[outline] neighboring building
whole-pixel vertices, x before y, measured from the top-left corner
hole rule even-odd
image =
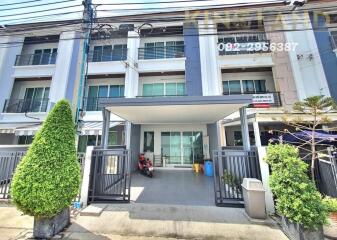
[[[213,17],[222,14],[221,8],[203,12],[197,17],[194,11],[188,21],[158,21],[139,27],[153,17],[160,19],[181,17],[181,11],[137,16],[137,22],[131,22],[136,16],[126,16],[106,18],[106,22],[123,22],[119,24],[110,23],[117,29],[107,37],[98,31],[93,31],[88,58],[88,74],[83,101],[83,124],[79,133],[79,150],[84,151],[87,145],[111,147],[121,145],[133,150],[134,157],[140,152],[146,152],[149,157],[167,166],[186,166],[210,157],[211,151],[225,145],[242,145],[249,148],[249,137],[252,144],[261,145],[268,129],[283,127],[281,121],[273,116],[282,114],[284,109],[290,109],[293,103],[308,96],[322,94],[329,96],[330,78],[318,53],[320,44],[315,41],[316,33],[312,30],[290,31],[291,16],[261,15],[247,14],[244,19],[232,18],[229,24],[221,18]],[[67,22],[32,24],[11,26],[4,30],[8,36],[0,37],[1,44],[18,43],[7,48],[0,48],[0,106],[4,108],[0,118],[0,144],[29,144],[47,113],[56,101],[65,97],[72,102],[75,110],[79,90],[83,57],[83,38],[79,30],[80,22]],[[247,6],[243,8],[253,12],[263,8],[264,13],[290,9],[280,4]],[[272,44],[281,43],[283,49],[288,42],[299,43],[293,51],[273,50]],[[246,116],[244,109],[239,115],[239,109],[247,105],[248,122],[244,125]],[[301,18],[310,21],[309,14],[300,12]],[[239,9],[231,7],[225,10],[231,12]],[[214,18],[204,19],[206,13]],[[10,34],[21,30],[21,35]],[[107,110],[101,115],[103,107]],[[55,26],[51,31],[50,24]]]

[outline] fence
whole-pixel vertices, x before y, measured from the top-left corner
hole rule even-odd
[[[216,206],[243,207],[243,196],[242,189],[241,185],[243,178],[256,178],[261,180],[261,176],[259,163],[258,158],[256,151],[232,150],[219,150],[213,152],[214,180],[215,202]]]
[[[130,159],[130,151],[123,149],[96,149],[92,151],[91,171],[90,175],[89,192],[89,202],[130,202],[131,169]]]
[[[337,198],[337,160],[335,156],[329,152],[329,154],[327,158],[316,161],[315,173],[316,185],[320,192],[324,195],[325,195]]]
[[[0,199],[10,199],[10,191],[11,181],[14,174],[16,168],[19,163],[24,155],[26,154],[26,151],[14,151],[10,152],[0,152]],[[78,153],[78,159],[81,166],[81,174],[82,172],[83,174],[85,153]],[[80,192],[79,195],[73,200],[78,201],[80,198]]]

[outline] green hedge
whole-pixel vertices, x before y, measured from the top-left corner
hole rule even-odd
[[[69,103],[65,100],[61,100],[56,104],[48,115],[41,128],[35,136],[33,142],[22,160],[16,169],[11,188],[11,196],[16,206],[26,214],[37,217],[51,217],[61,212],[64,208],[69,207],[73,199],[78,194],[80,182],[80,166],[77,159],[77,155],[75,145],[75,128]]]
[[[327,223],[327,208],[322,202],[322,198],[320,194],[316,189],[315,185],[309,178],[307,174],[308,170],[308,165],[299,158],[298,150],[293,146],[285,144],[281,144],[279,145],[271,145],[268,147],[266,160],[270,164],[272,171],[270,179],[270,184],[272,191],[276,197],[276,206],[277,212],[286,217],[293,222],[303,224],[305,228],[314,229],[323,224]]]

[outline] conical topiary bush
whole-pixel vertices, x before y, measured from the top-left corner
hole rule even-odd
[[[61,100],[56,104],[48,115],[41,128],[36,135],[27,153],[18,166],[15,172],[11,188],[11,196],[16,206],[24,213],[35,217],[35,219],[46,219],[51,218],[62,212],[64,209],[68,209],[72,201],[79,191],[80,179],[80,167],[77,159],[77,155],[75,145],[75,129],[70,106],[67,100]]]

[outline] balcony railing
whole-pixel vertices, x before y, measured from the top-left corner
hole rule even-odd
[[[334,51],[337,51],[337,32],[332,32],[330,37],[331,45]]]
[[[220,55],[235,55],[246,54],[265,53],[270,52],[270,42],[264,33],[258,34],[231,34],[222,36],[218,40],[218,49]]]
[[[54,64],[56,63],[57,53],[43,53],[41,54],[31,54],[17,55],[16,57],[15,66],[19,66],[36,65],[47,65]]]
[[[94,51],[90,51],[88,55],[88,61],[91,62],[101,62],[118,61],[122,61],[127,59],[127,50],[126,48],[124,49],[114,49],[111,51],[102,52]]]
[[[100,101],[103,99],[109,99],[124,98],[124,96],[119,96],[121,97],[105,97],[87,98],[83,98],[83,105],[84,111],[101,111],[103,109],[100,105]]]
[[[243,93],[231,94],[223,93],[223,95],[253,95],[252,98],[253,96],[252,104],[251,102],[250,107],[268,106],[273,107],[281,107],[282,105],[281,96],[280,92],[257,92],[255,93],[247,93],[241,94]]]
[[[40,98],[38,99],[8,99],[5,101],[5,105],[3,111],[3,112],[10,113],[16,113],[35,112],[46,112],[47,110],[49,99],[47,98]]]
[[[180,58],[184,57],[184,45],[179,45],[181,46],[173,46],[157,47],[153,47],[139,48],[139,51],[138,56],[140,60],[153,59],[163,59],[176,58]]]

